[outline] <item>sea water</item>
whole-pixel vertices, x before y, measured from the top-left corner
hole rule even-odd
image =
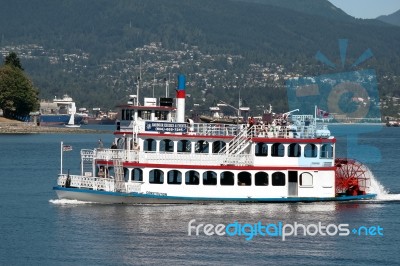
[[[399,141],[400,128],[384,128],[373,126],[346,126],[329,127],[338,136],[337,156],[345,157],[356,143],[362,151],[357,159],[367,162],[374,175],[374,185],[379,197],[374,200],[350,202],[255,204],[133,205],[108,205],[65,200],[58,200],[52,188],[60,171],[60,141],[73,146],[73,151],[63,153],[63,171],[80,172],[79,149],[84,148],[95,148],[100,138],[105,146],[112,145],[112,135],[100,134],[46,134],[0,135],[0,265],[131,265],[154,264],[177,265],[259,265],[398,265],[400,258],[399,247],[400,192],[399,167],[400,154]],[[347,134],[351,132],[371,132],[367,134]],[[296,234],[287,234],[297,226]],[[230,229],[224,232],[221,228]]]

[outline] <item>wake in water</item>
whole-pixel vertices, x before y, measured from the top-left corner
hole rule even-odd
[[[53,204],[60,205],[76,205],[87,204],[91,204],[94,202],[81,201],[77,200],[61,199],[50,199],[49,202]]]
[[[375,200],[382,201],[400,201],[400,194],[390,194],[390,192],[381,184],[379,182],[372,173],[373,172],[369,171],[371,183],[371,192],[377,194],[377,196],[375,199]]]

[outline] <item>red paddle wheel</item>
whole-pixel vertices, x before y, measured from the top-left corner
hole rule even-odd
[[[336,195],[349,195],[353,196],[366,194],[366,189],[370,182],[370,172],[368,167],[357,161],[352,159],[342,158],[336,158],[335,161],[336,170],[335,174],[336,184]]]

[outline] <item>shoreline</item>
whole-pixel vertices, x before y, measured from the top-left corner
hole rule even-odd
[[[14,121],[12,122],[0,122],[0,134],[42,134],[40,133],[47,134],[59,133],[66,134],[79,134],[102,133],[110,133],[110,130],[97,130],[93,129],[75,128],[54,127],[42,126],[37,126],[32,123],[29,123]]]

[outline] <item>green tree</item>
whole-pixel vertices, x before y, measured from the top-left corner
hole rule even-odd
[[[31,111],[38,110],[39,106],[38,94],[38,90],[34,87],[31,81],[26,77],[24,73],[20,68],[16,67],[7,64],[0,68],[0,107],[3,111],[3,115],[6,117],[16,119],[22,119],[28,115]]]
[[[11,52],[8,56],[6,56],[4,63],[6,65],[10,65],[20,69],[20,70],[24,70],[21,65],[20,60],[15,52]]]

